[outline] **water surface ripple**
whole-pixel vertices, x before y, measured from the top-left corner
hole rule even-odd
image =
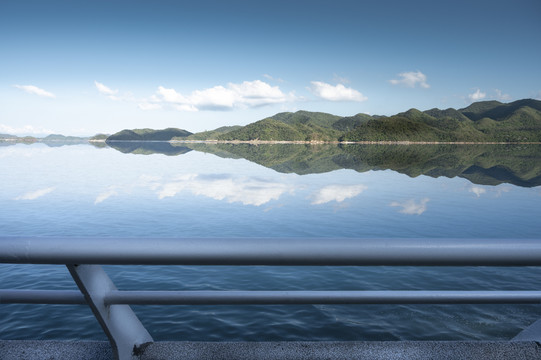
[[[125,154],[112,148],[97,148],[87,145],[53,147],[19,144],[0,147],[0,162],[6,171],[0,172],[0,236],[70,237],[207,238],[255,237],[382,238],[463,238],[538,239],[541,232],[541,201],[539,148],[460,148],[452,151],[426,147],[420,153],[414,148],[265,147],[249,148],[194,146],[174,157],[147,149]],[[368,305],[132,306],[155,340],[423,340],[502,340],[510,338],[541,316],[539,305],[505,305]],[[105,266],[106,271],[120,290],[540,290],[541,267],[377,267],[167,266]],[[106,339],[88,306],[1,304],[0,309],[0,339]],[[65,266],[0,264],[0,289],[77,289]],[[442,166],[443,153],[450,165]]]

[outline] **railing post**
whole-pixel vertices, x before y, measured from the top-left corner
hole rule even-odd
[[[108,292],[118,290],[100,265],[67,265],[72,276],[108,337],[115,355],[118,360],[129,360],[138,358],[148,344],[154,341],[132,310],[129,305],[106,305],[104,301],[105,296]]]
[[[514,337],[511,341],[533,341],[540,342],[541,340],[541,319],[540,319],[530,325]]]

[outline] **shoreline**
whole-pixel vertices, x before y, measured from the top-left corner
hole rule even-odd
[[[168,143],[173,144],[192,143],[215,144],[251,144],[255,145],[264,144],[288,144],[311,145],[331,144],[340,145],[353,145],[357,144],[362,145],[541,145],[541,142],[484,142],[462,141],[443,142],[437,141],[347,141],[298,141],[276,140],[109,140],[103,139],[93,140],[85,140],[89,143],[123,143],[127,142],[140,143]],[[41,139],[26,139],[0,138],[0,142],[25,143],[47,142],[70,143],[83,143],[86,141],[66,140],[52,140],[44,141]]]
[[[329,144],[335,144],[342,145],[355,144],[394,145],[474,145],[541,145],[541,142],[470,142],[464,141],[446,142],[424,141],[358,141],[354,142],[350,141],[286,141],[264,140],[245,140],[247,141],[237,140],[171,140],[163,142],[176,143],[197,143],[220,144],[252,144],[256,145],[261,144],[306,144],[310,145]],[[113,142],[125,142],[123,141],[110,141]],[[136,142],[146,142],[144,141],[133,141]]]

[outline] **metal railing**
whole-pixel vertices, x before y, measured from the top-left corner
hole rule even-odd
[[[129,304],[189,305],[202,304],[489,304],[500,303],[541,304],[541,291],[310,291],[119,291],[100,265],[268,265],[277,266],[294,265],[373,266],[377,265],[398,266],[541,266],[541,240],[507,239],[390,239],[268,238],[205,239],[195,238],[167,239],[71,238],[26,238],[0,237],[0,263],[41,264],[61,264],[67,266],[80,291],[52,290],[0,290],[0,303],[67,304],[88,304],[108,337],[116,357],[120,359],[131,359],[154,340],[130,308]],[[517,336],[516,340],[541,340],[541,322],[537,322]]]

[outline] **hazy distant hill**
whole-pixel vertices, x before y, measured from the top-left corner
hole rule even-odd
[[[90,138],[84,137],[66,136],[58,134],[52,134],[38,140],[45,142],[83,142],[88,140]]]
[[[0,140],[9,140],[15,142],[29,143],[40,142],[44,143],[50,146],[58,146],[62,144],[81,143],[88,141],[89,138],[85,137],[66,136],[58,134],[52,134],[42,138],[38,138],[33,136],[27,136],[21,137],[13,135],[5,134],[0,134]]]
[[[24,143],[29,144],[34,143],[40,140],[41,139],[31,136],[27,136],[21,137],[13,135],[7,134],[0,134],[0,143],[1,141],[4,146],[5,144],[9,145],[17,143]]]
[[[169,141],[175,137],[180,137],[184,138],[192,134],[191,132],[182,129],[174,128],[168,128],[163,130],[143,129],[136,129],[130,130],[126,129],[109,136],[106,141]]]

